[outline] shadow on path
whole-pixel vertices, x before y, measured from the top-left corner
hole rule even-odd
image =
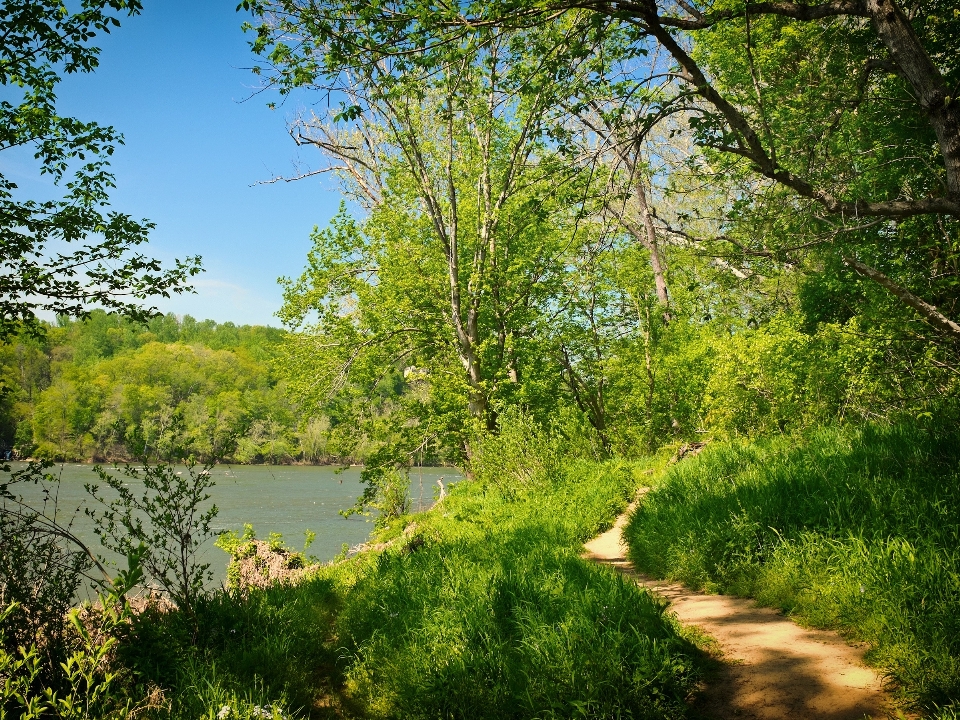
[[[680,585],[654,580],[635,571],[627,558],[621,532],[632,507],[617,520],[612,529],[585,544],[585,557],[615,568],[632,578],[640,585],[668,600],[671,609],[684,624],[696,626],[717,641],[724,654],[716,672],[694,702],[693,715],[705,718],[759,720],[777,720],[791,718],[817,718],[825,720],[860,720],[865,717],[882,718],[891,716],[892,708],[876,673],[864,664],[862,651],[847,644],[834,633],[802,628],[774,610],[756,607],[751,600],[722,595],[708,595],[691,591]]]

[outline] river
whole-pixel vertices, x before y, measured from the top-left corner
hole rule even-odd
[[[213,525],[217,533],[227,530],[242,532],[245,523],[253,524],[257,537],[266,538],[270,532],[281,532],[287,545],[298,550],[303,548],[306,530],[315,533],[315,538],[306,553],[324,562],[339,554],[344,543],[352,546],[366,541],[373,527],[373,518],[361,516],[342,517],[338,511],[351,507],[362,490],[359,467],[349,468],[339,473],[331,466],[223,466],[213,467],[211,471],[215,485],[209,492],[219,511]],[[74,533],[93,550],[116,562],[117,558],[103,551],[93,529],[93,522],[83,511],[87,508],[99,509],[84,489],[84,483],[96,483],[99,479],[89,465],[66,464],[53,467],[48,472],[60,478],[57,502],[60,523],[72,520]],[[445,482],[455,482],[462,476],[455,468],[414,468],[411,472],[411,510],[428,509],[433,502],[437,479],[443,477]],[[205,543],[201,554],[205,562],[209,562],[215,574],[214,581],[218,585],[225,576],[227,556],[210,542]],[[41,501],[40,487],[17,485],[17,489],[33,502]],[[20,463],[12,463],[13,470],[24,466]]]

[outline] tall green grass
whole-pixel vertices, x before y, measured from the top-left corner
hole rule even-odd
[[[218,594],[199,609],[198,633],[188,619],[170,613],[141,618],[124,647],[124,660],[145,690],[150,684],[162,687],[172,706],[157,716],[181,718],[214,717],[224,707],[236,708],[235,717],[252,717],[264,709],[304,717],[449,718],[673,718],[685,715],[685,701],[697,680],[696,651],[664,612],[664,605],[617,574],[580,558],[584,541],[609,525],[639,484],[627,465],[574,463],[528,483],[461,482],[432,512],[395,522],[382,539],[394,538],[389,548],[326,567],[295,587],[275,587],[242,595]]]
[[[490,486],[484,491],[464,483],[438,510],[422,520],[404,550],[386,553],[357,573],[336,625],[347,659],[348,687],[374,716],[424,718],[678,717],[684,713],[684,700],[695,677],[690,649],[664,614],[664,605],[615,574],[580,559],[583,541],[608,525],[637,484],[620,467],[575,465],[556,484],[539,484],[508,496]]]
[[[829,428],[805,435],[710,446],[700,456],[670,467],[633,516],[625,532],[632,560],[643,570],[699,588],[752,596],[767,605],[778,607],[815,626],[835,628],[870,644],[869,658],[886,672],[911,702],[930,711],[960,702],[960,431],[955,427],[900,427]]]
[[[131,677],[131,694],[138,698],[162,692],[160,705],[151,713],[151,717],[184,719],[213,718],[226,707],[232,711],[222,717],[235,718],[261,718],[266,710],[277,716],[304,715],[343,682],[336,669],[336,650],[332,642],[331,628],[338,601],[334,585],[328,578],[316,577],[294,588],[278,586],[243,594],[220,591],[198,603],[195,619],[177,611],[151,608],[137,616],[120,644],[119,659]]]

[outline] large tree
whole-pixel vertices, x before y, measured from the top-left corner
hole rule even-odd
[[[544,76],[555,77],[600,53],[610,32],[621,32],[637,51],[651,51],[648,78],[673,77],[676,93],[653,104],[642,123],[628,113],[628,130],[641,134],[668,116],[686,117],[696,141],[714,161],[722,158],[720,172],[749,173],[759,179],[768,207],[780,207],[812,232],[798,244],[814,243],[918,313],[943,336],[960,340],[960,324],[956,323],[957,219],[960,214],[960,105],[956,102],[960,70],[953,61],[960,49],[960,20],[949,3],[932,0],[905,10],[894,0],[828,0],[824,2],[595,2],[481,2],[438,5],[408,2],[354,3],[270,0],[244,3],[261,18],[255,49],[272,58],[275,81],[288,88],[310,78],[368,62],[401,62],[408,73],[426,73],[442,64],[444,47],[482,32],[536,31],[542,39],[536,50]],[[787,260],[798,243],[783,238],[779,246],[743,247],[745,255],[765,254]],[[740,198],[732,213],[742,213],[751,198]],[[638,91],[633,97],[647,103],[649,97]]]
[[[359,224],[342,216],[329,231],[317,234],[307,270],[297,283],[288,283],[281,317],[292,327],[309,331],[290,341],[300,347],[308,368],[326,381],[307,383],[328,393],[341,390],[350,375],[385,376],[390,368],[408,367],[408,376],[423,378],[456,416],[461,431],[469,431],[471,417],[479,429],[495,429],[498,404],[509,398],[535,406],[545,398],[543,348],[533,348],[544,336],[544,319],[563,310],[562,276],[583,235],[576,224],[584,199],[583,171],[559,160],[544,138],[556,84],[519,92],[517,66],[500,64],[509,48],[495,40],[482,50],[460,48],[458,65],[445,68],[428,83],[417,86],[370,71],[351,88],[351,109],[339,115],[340,124],[318,117],[304,118],[294,130],[299,142],[321,146],[352,192],[369,210]],[[460,432],[461,444],[470,432]]]
[[[58,114],[56,91],[62,74],[89,73],[97,68],[100,49],[91,43],[96,36],[119,26],[121,15],[135,15],[142,9],[139,0],[86,0],[72,7],[62,0],[4,0],[0,6],[0,84],[8,90],[0,104],[0,151],[31,149],[42,174],[65,188],[60,199],[37,200],[25,198],[13,179],[0,173],[0,335],[8,335],[18,324],[35,322],[38,310],[80,316],[96,305],[142,318],[152,311],[142,303],[150,297],[185,291],[187,278],[199,271],[199,258],[189,258],[168,269],[133,249],[145,242],[153,224],[109,209],[109,190],[115,185],[108,161],[123,137],[114,128]]]
[[[343,356],[328,377],[343,379],[361,355],[394,346],[394,363],[425,356],[448,357],[459,367],[470,415],[488,430],[496,427],[497,402],[530,384],[528,374],[544,361],[527,347],[545,337],[537,323],[547,314],[561,313],[566,305],[557,290],[560,274],[585,236],[577,222],[590,202],[592,166],[568,162],[560,111],[565,100],[596,71],[588,62],[558,77],[542,75],[541,60],[555,51],[554,37],[516,33],[480,33],[439,48],[433,65],[397,57],[381,62],[349,62],[283,81],[282,49],[267,74],[284,91],[301,84],[342,98],[341,111],[300,118],[291,129],[297,143],[319,147],[327,159],[315,172],[337,171],[344,179],[346,190],[370,213],[354,245],[320,234],[307,275],[289,288],[283,318],[294,327],[304,326],[310,310],[321,309],[320,320],[332,320],[340,308],[339,322],[365,329],[353,339],[318,326],[318,336],[338,336]],[[316,40],[309,25],[289,28],[304,48]],[[350,272],[330,270],[330,262],[361,264]],[[425,290],[422,305],[410,301],[420,295],[417,284]],[[334,356],[333,343],[327,342],[323,356]],[[362,288],[340,280],[349,274]],[[363,320],[365,312],[376,316],[376,324]],[[401,289],[398,279],[415,285]],[[564,43],[582,39],[570,34]]]

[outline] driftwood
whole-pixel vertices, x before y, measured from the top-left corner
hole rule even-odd
[[[692,457],[700,453],[705,447],[707,443],[705,442],[684,443],[678,450],[668,463],[672,464],[678,462],[683,459],[688,457]]]

